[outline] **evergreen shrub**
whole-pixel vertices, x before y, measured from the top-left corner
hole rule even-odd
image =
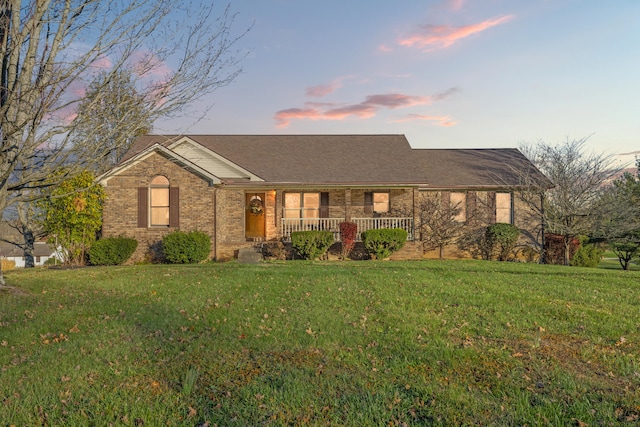
[[[365,231],[361,233],[363,244],[369,255],[373,256],[377,259],[383,259],[389,257],[390,255],[403,247],[407,238],[407,233],[404,229],[398,228],[391,229],[373,229]]]
[[[597,244],[589,243],[587,238],[582,237],[580,240],[580,245],[573,256],[570,262],[570,266],[589,267],[593,268],[597,267],[605,251],[604,249]]]
[[[93,265],[118,265],[122,264],[128,260],[136,249],[138,244],[137,240],[131,238],[119,237],[101,239],[93,243],[89,250],[89,262]]]
[[[302,259],[311,260],[324,256],[333,242],[333,234],[329,231],[311,230],[309,231],[299,231],[291,233],[291,238],[292,246]]]
[[[506,223],[494,223],[487,227],[486,234],[486,240],[492,248],[492,252],[497,252],[498,261],[506,261],[512,255],[520,234],[520,230],[515,225]]]
[[[210,238],[206,233],[199,231],[186,232],[178,231],[174,231],[164,236],[162,240],[162,250],[167,262],[176,264],[197,263],[206,260],[209,255],[211,247],[211,242]]]

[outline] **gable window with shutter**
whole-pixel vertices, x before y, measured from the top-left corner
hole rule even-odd
[[[159,175],[152,179],[149,187],[142,187],[138,188],[138,227],[179,227],[179,188],[170,186],[169,180],[165,176]]]

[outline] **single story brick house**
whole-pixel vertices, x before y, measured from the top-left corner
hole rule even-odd
[[[357,223],[359,232],[373,228],[404,228],[408,233],[408,242],[401,257],[418,258],[423,256],[420,220],[421,201],[428,197],[436,197],[463,207],[459,221],[464,221],[467,213],[482,208],[486,222],[508,222],[532,232],[537,225],[531,222],[531,212],[515,195],[523,171],[544,181],[544,177],[517,149],[413,149],[404,135],[147,135],[140,137],[118,165],[97,178],[109,195],[104,207],[103,237],[125,236],[136,238],[140,243],[132,260],[140,260],[169,232],[178,229],[185,231],[200,230],[212,237],[211,259],[224,260],[232,258],[239,249],[274,240],[287,240],[293,230],[330,229],[339,240],[339,223],[346,220]]]

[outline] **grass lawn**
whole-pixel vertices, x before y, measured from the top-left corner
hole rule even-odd
[[[615,253],[609,250],[604,253],[603,258],[598,265],[598,269],[599,268],[618,270],[622,270],[622,267]],[[640,271],[640,266],[633,260],[629,265],[629,271]]]
[[[2,425],[125,425],[136,426],[177,425],[199,426],[230,425],[552,425],[638,425],[640,418],[640,272],[478,261],[432,261],[412,262],[295,262],[242,265],[234,263],[175,266],[155,265],[67,270],[38,269],[7,272],[6,280],[14,289],[0,291],[0,419]]]

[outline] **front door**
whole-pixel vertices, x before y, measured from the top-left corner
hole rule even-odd
[[[245,234],[247,238],[266,238],[265,229],[265,193],[246,193],[245,216]]]

